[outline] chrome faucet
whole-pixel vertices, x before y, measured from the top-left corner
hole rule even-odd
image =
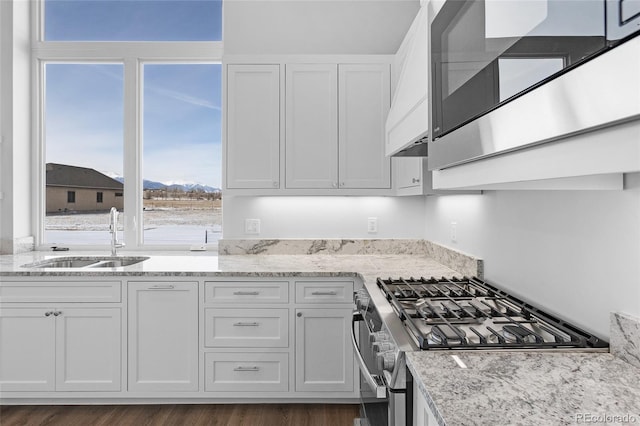
[[[111,256],[117,256],[117,249],[125,246],[125,243],[118,242],[117,235],[118,216],[119,214],[116,208],[112,207],[110,210],[110,221],[109,228],[111,235]]]

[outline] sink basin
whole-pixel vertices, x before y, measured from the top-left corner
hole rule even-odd
[[[101,261],[95,264],[91,265],[91,267],[102,267],[106,268],[117,267],[122,267],[131,265],[136,264],[148,259],[148,257],[128,257],[126,258],[109,258],[111,259]]]
[[[80,256],[76,257],[63,257],[50,259],[33,263],[22,265],[22,267],[29,268],[73,268],[96,267],[101,267],[108,268],[129,266],[143,261],[149,259],[149,257],[142,256],[122,257],[100,256]]]

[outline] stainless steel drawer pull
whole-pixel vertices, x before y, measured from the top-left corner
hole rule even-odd
[[[234,367],[234,371],[244,372],[248,372],[252,371],[256,372],[260,370],[260,368],[256,366],[239,366],[235,368]]]
[[[250,295],[255,296],[259,295],[261,293],[258,291],[235,291],[233,294],[233,295],[248,296]]]
[[[259,326],[259,323],[257,322],[236,322],[238,323],[234,323],[233,326],[248,326],[255,327]]]
[[[154,285],[149,288],[149,289],[154,290],[170,290],[175,288],[174,285]]]
[[[326,292],[320,291],[315,291],[311,293],[314,296],[321,296],[319,295],[328,296],[333,296],[337,295],[337,292],[335,291],[324,291]]]

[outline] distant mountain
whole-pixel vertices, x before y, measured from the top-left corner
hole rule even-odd
[[[194,191],[201,191],[207,193],[221,192],[220,188],[213,187],[197,183],[175,183],[169,182],[165,183],[143,179],[143,190],[157,190],[166,189],[174,191],[179,191],[181,190],[185,192]],[[124,177],[111,173],[103,172],[103,174],[107,175],[124,184]]]

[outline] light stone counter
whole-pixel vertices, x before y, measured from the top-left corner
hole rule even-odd
[[[512,426],[640,423],[640,370],[608,353],[544,352],[423,352],[407,353],[407,364],[419,388],[440,425],[508,425]],[[467,368],[462,368],[451,355],[457,355]]]
[[[58,253],[46,252],[33,252],[24,254],[0,256],[0,278],[9,277],[102,276],[246,276],[267,277],[290,276],[361,276],[365,281],[374,282],[377,276],[461,276],[461,274],[424,255],[384,255],[380,254],[364,255],[234,255],[218,256],[206,253],[181,254],[175,253],[143,253],[150,258],[138,264],[117,268],[26,268],[22,265],[57,257],[106,255],[104,252],[83,252]],[[138,256],[143,254],[135,252],[123,252],[123,256]]]

